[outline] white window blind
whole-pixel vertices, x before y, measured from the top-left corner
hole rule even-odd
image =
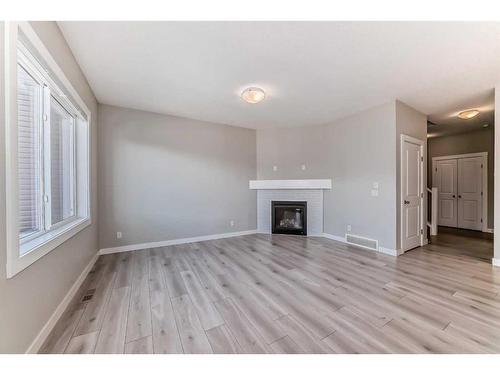
[[[41,230],[42,201],[41,180],[41,109],[42,87],[22,66],[18,65],[18,91],[17,95],[18,109],[18,168],[19,190],[19,214],[20,236],[25,237],[38,232]]]

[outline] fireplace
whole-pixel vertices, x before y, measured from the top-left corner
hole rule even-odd
[[[273,234],[284,234],[307,235],[307,201],[272,201],[271,210],[271,227]]]

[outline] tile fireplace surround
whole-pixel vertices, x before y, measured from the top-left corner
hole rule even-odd
[[[257,191],[257,231],[263,233],[271,233],[271,201],[307,201],[307,218],[308,236],[315,236],[322,235],[323,231],[323,189],[331,189],[331,179],[323,179],[321,180],[253,180],[249,182],[249,188]]]

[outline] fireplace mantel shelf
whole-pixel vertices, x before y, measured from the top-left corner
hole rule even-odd
[[[273,190],[280,189],[332,189],[332,179],[302,179],[300,180],[249,180],[249,188],[254,190],[275,189]]]

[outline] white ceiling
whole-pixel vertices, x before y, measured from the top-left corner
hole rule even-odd
[[[429,121],[433,123],[428,125],[428,136],[431,137],[443,136],[479,130],[489,127],[494,127],[494,90],[490,90],[489,92],[469,98],[461,104],[458,104],[454,109],[429,116]],[[457,117],[459,112],[468,109],[477,109],[481,112],[472,119],[464,120]]]
[[[68,22],[58,23],[89,82],[99,102],[114,105],[252,128],[300,126],[326,123],[396,98],[429,115],[431,121],[444,123],[452,114],[472,106],[492,106],[492,89],[500,80],[500,23],[448,22],[163,22]],[[246,104],[238,96],[246,86],[260,86],[267,92],[266,100],[256,105]]]

